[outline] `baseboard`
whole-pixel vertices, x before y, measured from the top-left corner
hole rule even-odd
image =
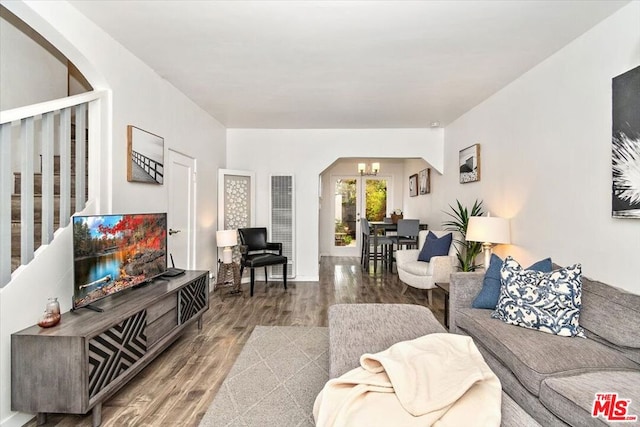
[[[313,276],[301,276],[299,275],[294,278],[287,278],[287,283],[298,282],[315,282],[319,281],[319,275]],[[250,283],[250,277],[243,277],[241,281],[242,284],[246,284]],[[264,281],[264,275],[260,276],[256,274],[256,281]],[[282,280],[280,279],[275,279],[276,280]],[[274,279],[269,280],[273,281]]]
[[[29,422],[34,419],[34,415],[18,412],[14,412],[13,414],[4,419],[0,421],[0,427],[19,427],[23,426]]]

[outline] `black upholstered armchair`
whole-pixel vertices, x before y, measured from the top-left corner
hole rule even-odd
[[[268,282],[267,266],[283,264],[283,280],[285,291],[287,288],[286,280],[287,276],[287,257],[282,255],[282,243],[277,243],[267,242],[267,229],[263,227],[257,227],[255,228],[242,228],[238,229],[240,240],[240,251],[242,256],[241,263],[241,276],[245,267],[250,269],[251,276],[250,287],[250,294],[252,297],[254,292],[255,272],[255,268],[260,267],[264,267],[265,271],[265,282]]]

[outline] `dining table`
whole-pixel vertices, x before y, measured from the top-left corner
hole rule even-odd
[[[369,221],[369,224],[372,231],[373,237],[373,244],[374,248],[377,248],[377,240],[379,235],[384,235],[390,232],[397,231],[397,223],[381,221]],[[374,274],[377,273],[377,268],[378,254],[377,249],[374,249]],[[389,253],[389,263],[388,263],[390,271],[392,271],[393,261],[393,249]],[[429,225],[425,223],[419,223],[420,230],[427,230]],[[378,232],[382,229],[382,233]]]

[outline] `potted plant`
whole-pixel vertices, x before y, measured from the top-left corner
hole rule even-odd
[[[484,213],[482,206],[482,201],[476,200],[470,211],[457,200],[457,207],[449,206],[452,212],[444,212],[453,219],[442,223],[446,230],[459,231],[464,238],[466,235],[469,219],[472,216],[482,216]],[[473,271],[480,266],[475,263],[476,258],[482,251],[482,242],[469,242],[465,240],[456,240],[462,249],[456,249],[461,271],[467,272]]]
[[[393,224],[397,224],[397,223],[399,219],[403,219],[403,213],[401,209],[397,208],[391,213],[391,215],[390,216]]]

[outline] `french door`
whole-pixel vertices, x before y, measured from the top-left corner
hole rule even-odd
[[[365,217],[370,221],[382,221],[390,209],[388,205],[388,190],[390,183],[391,177],[363,176],[333,176],[332,183],[334,191],[333,215],[334,221],[333,242],[331,254],[335,256],[360,256],[361,244],[360,218]]]

